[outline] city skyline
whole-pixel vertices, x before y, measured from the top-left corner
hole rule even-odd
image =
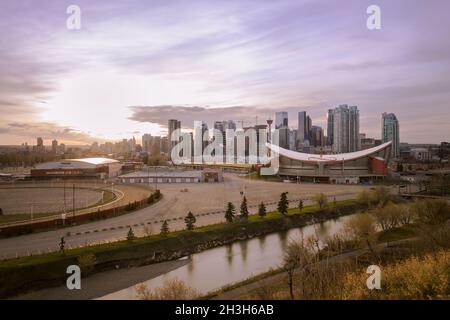
[[[0,4],[0,27],[9,32],[1,34],[0,65],[2,72],[0,79],[0,145],[32,144],[38,136],[47,141],[55,139],[68,145],[119,140],[123,137],[140,136],[147,132],[156,135],[167,131],[167,119],[175,118],[191,128],[194,120],[204,120],[210,125],[217,121],[232,119],[240,121],[264,123],[278,111],[286,111],[293,120],[299,111],[305,111],[325,132],[327,127],[327,110],[349,102],[361,110],[360,127],[369,137],[380,138],[380,117],[383,112],[395,113],[401,123],[401,141],[413,143],[439,143],[450,138],[448,103],[450,99],[450,45],[444,40],[450,24],[445,15],[450,5],[446,0],[429,3],[402,1],[378,1],[382,14],[382,30],[367,30],[366,23],[368,1],[347,1],[338,5],[330,1],[284,1],[277,3],[248,1],[211,4],[201,0],[189,3],[156,1],[146,4],[139,1],[120,3],[77,1],[82,13],[81,30],[67,30],[66,25],[68,3],[43,1],[38,5],[23,1]]]

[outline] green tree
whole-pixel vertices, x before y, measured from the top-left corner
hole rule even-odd
[[[259,214],[260,218],[264,218],[266,215],[266,208],[264,203],[262,202],[261,202],[258,209],[258,216]]]
[[[64,237],[61,237],[59,245],[60,249],[60,250],[64,255],[65,251],[65,241]]]
[[[241,219],[246,220],[248,220],[248,216],[249,214],[248,210],[247,201],[246,197],[244,195],[242,202],[241,201],[240,211],[240,215]]]
[[[189,230],[193,230],[195,226],[196,218],[190,210],[187,216],[186,216],[184,220],[186,225],[186,229]]]
[[[127,239],[128,241],[132,241],[136,238],[134,233],[131,227],[130,227],[127,234]]]
[[[278,206],[277,208],[279,212],[283,215],[287,214],[288,210],[289,204],[287,197],[288,192],[283,192],[282,194],[281,192],[279,203],[278,201]]]
[[[161,197],[161,193],[159,189],[156,189],[154,193],[154,198],[157,200]]]
[[[233,222],[235,214],[235,209],[234,205],[230,202],[228,202],[226,211],[225,216],[226,221],[230,223]]]
[[[303,206],[303,201],[304,200],[300,199],[298,205],[299,213],[301,213],[303,209],[304,205]]]
[[[154,200],[154,195],[152,194],[148,197],[147,202],[149,204],[153,204]]]
[[[160,235],[164,237],[166,237],[167,236],[169,232],[169,228],[167,220],[164,220],[164,221],[161,227]]]

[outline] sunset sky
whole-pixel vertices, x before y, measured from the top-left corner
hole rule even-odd
[[[0,0],[0,144],[35,143],[36,136],[73,144],[138,137],[145,133],[157,134],[166,132],[167,119],[174,118],[181,120],[184,128],[193,127],[193,120],[241,120],[254,123],[257,116],[260,123],[278,111],[289,111],[291,127],[297,128],[296,112],[305,110],[311,115],[314,125],[325,126],[327,109],[343,104],[357,105],[360,110],[361,130],[371,137],[380,138],[382,112],[394,112],[399,119],[401,141],[413,143],[437,143],[450,139],[450,0],[356,0],[214,1],[132,0],[128,1],[72,0],[10,1]],[[366,26],[366,9],[371,3],[381,7],[381,30],[368,30]],[[81,8],[81,30],[66,29],[66,8],[73,3]]]

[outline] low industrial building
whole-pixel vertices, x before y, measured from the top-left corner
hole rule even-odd
[[[354,184],[362,182],[367,182],[387,176],[388,172],[387,165],[389,161],[391,142],[387,142],[383,144],[369,149],[354,152],[338,154],[329,154],[323,155],[302,153],[289,150],[270,144],[268,146],[274,153],[279,155],[279,175],[292,179],[296,179],[302,181],[319,182],[339,184]]]
[[[190,183],[213,182],[223,182],[223,177],[222,172],[218,170],[201,170],[179,171],[175,170],[159,171],[154,171],[151,169],[147,170],[139,171],[122,175],[118,177],[121,183],[131,184],[136,183],[144,184],[163,183]]]
[[[101,178],[99,179],[111,178],[119,176],[121,173],[122,164],[117,160],[106,158],[83,158],[81,159],[66,159],[38,164],[30,171],[31,178]]]

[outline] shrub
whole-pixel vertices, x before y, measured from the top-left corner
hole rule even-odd
[[[78,257],[77,259],[78,265],[83,273],[84,274],[86,275],[92,272],[94,268],[97,261],[95,254],[91,253],[90,253]]]
[[[425,300],[434,299],[448,299],[450,292],[450,251],[441,251],[433,254],[428,254],[423,257],[419,257],[415,256],[391,265],[382,268],[382,290],[368,290],[366,286],[367,274],[363,271],[350,273],[344,278],[343,287],[344,298],[349,299],[421,299]]]
[[[137,298],[141,300],[189,300],[194,299],[199,297],[199,292],[195,289],[187,285],[182,281],[177,278],[172,279],[166,279],[161,287],[157,287],[153,291],[144,284],[136,286]]]
[[[371,203],[371,194],[366,190],[362,190],[357,196],[357,200],[360,204],[365,206],[370,207]]]
[[[136,238],[134,233],[131,227],[130,227],[127,234],[127,239],[128,241],[132,241]]]
[[[328,200],[325,194],[321,193],[320,194],[314,195],[312,198],[313,201],[318,205],[321,210],[327,205]]]
[[[373,202],[379,206],[383,206],[389,201],[390,197],[390,193],[389,188],[382,186],[376,187],[373,193]]]

